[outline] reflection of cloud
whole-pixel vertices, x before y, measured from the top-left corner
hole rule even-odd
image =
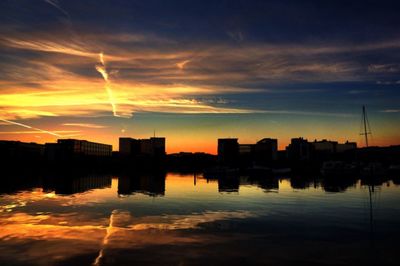
[[[102,246],[97,257],[96,258],[93,264],[94,265],[99,265],[102,258],[104,254],[104,249],[108,243],[109,238],[111,235],[114,229],[113,226],[114,214],[116,214],[116,210],[114,210],[111,214],[109,220],[109,224],[106,230],[106,234],[103,239],[102,244]]]
[[[169,230],[197,229],[200,228],[201,224],[210,223],[221,220],[238,219],[244,219],[257,216],[253,213],[248,211],[209,211],[197,214],[185,215],[174,215],[162,216],[160,220],[166,220],[170,222],[158,223],[159,222],[151,223],[139,223],[128,227],[134,230],[146,230],[150,229]]]
[[[32,215],[23,212],[2,214],[0,238],[12,251],[13,247],[12,243],[30,242],[29,251],[25,251],[21,257],[16,259],[25,260],[31,260],[39,256],[43,256],[42,250],[44,245],[50,261],[61,254],[66,258],[71,256],[99,251],[93,265],[100,265],[106,248],[122,248],[149,245],[155,245],[185,243],[201,243],[215,241],[222,241],[216,236],[201,235],[195,236],[194,232],[183,235],[175,230],[200,229],[202,224],[233,219],[244,219],[256,216],[255,214],[247,211],[216,211],[183,215],[168,215],[156,216],[134,217],[128,212],[122,211],[113,211],[106,226],[106,220],[80,213],[59,214],[43,213]],[[153,230],[160,230],[156,237],[152,234]]]
[[[45,239],[55,238],[66,239],[84,239],[88,236],[84,233],[91,233],[98,230],[106,230],[106,233],[101,242],[103,247],[109,243],[110,238],[113,233],[120,230],[127,231],[139,231],[155,229],[160,230],[175,230],[200,229],[202,224],[225,220],[236,219],[244,219],[257,216],[253,213],[248,211],[208,211],[201,213],[185,215],[173,215],[149,216],[134,218],[129,212],[116,210],[112,212],[107,228],[96,222],[99,220],[83,216],[68,215],[56,216],[54,217],[50,214],[30,215],[23,213],[18,213],[12,214],[7,217],[3,216],[0,222],[2,229],[0,233],[0,238],[10,237],[15,238],[22,238]],[[72,235],[66,232],[74,232]],[[27,205],[20,205],[19,207]]]

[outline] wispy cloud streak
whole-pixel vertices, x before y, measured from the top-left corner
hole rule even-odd
[[[118,117],[120,117],[121,116],[117,114],[117,108],[115,100],[111,86],[109,78],[109,75],[107,71],[104,59],[104,55],[102,51],[99,55],[100,64],[97,64],[95,67],[97,71],[101,74],[105,82],[105,88],[108,95],[109,101],[112,108],[113,116]]]
[[[19,126],[26,128],[31,129],[44,133],[52,135],[58,137],[62,137],[64,136],[57,133],[50,131],[45,130],[34,127],[21,123],[4,119],[1,119],[0,117],[0,121],[2,121],[11,124]]]

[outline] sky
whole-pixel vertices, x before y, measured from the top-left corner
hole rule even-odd
[[[0,6],[0,139],[43,143],[55,141],[60,138],[74,138],[111,144],[118,151],[118,137],[148,138],[154,135],[167,137],[167,153],[183,151],[216,153],[217,138],[236,137],[242,143],[253,143],[265,137],[277,138],[279,148],[283,150],[293,137],[304,137],[310,140],[323,139],[356,141],[360,147],[364,145],[360,127],[362,105],[366,106],[372,133],[371,145],[400,145],[400,3],[396,1],[201,1],[41,0],[1,0]]]

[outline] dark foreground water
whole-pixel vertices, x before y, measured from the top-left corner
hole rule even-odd
[[[363,265],[399,265],[400,231],[400,188],[395,180],[380,181],[371,187],[356,179],[337,182],[339,178],[327,181],[296,179],[266,179],[252,180],[248,178],[217,180],[207,180],[200,176],[171,174],[150,176],[106,176],[92,175],[81,177],[17,177],[2,176],[2,184],[0,192],[0,265],[310,265],[317,264],[336,265],[340,264]]]

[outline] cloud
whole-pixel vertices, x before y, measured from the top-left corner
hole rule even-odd
[[[44,40],[30,40],[7,38],[3,38],[2,41],[4,45],[15,48],[29,50],[44,52],[60,53],[62,54],[86,57],[97,58],[99,54],[92,52],[88,51],[82,48],[82,44],[77,43],[63,42],[57,42],[56,40],[52,41]]]
[[[381,112],[386,113],[400,113],[400,109],[384,109],[386,110],[382,110]]]
[[[0,49],[6,47],[12,53],[7,53],[7,60],[0,61],[0,67],[4,70],[0,74],[0,105],[5,119],[35,118],[45,116],[90,116],[103,115],[110,110],[110,103],[114,114],[121,116],[130,116],[135,112],[204,113],[269,113],[273,112],[302,115],[330,115],[287,110],[273,111],[244,106],[234,101],[214,101],[194,100],[209,97],[227,96],[231,94],[284,93],[290,95],[301,90],[286,90],[279,87],[275,88],[276,84],[289,84],[363,81],[376,80],[375,74],[382,75],[382,69],[391,71],[399,66],[391,64],[373,64],[359,60],[357,56],[368,52],[387,49],[400,49],[400,41],[396,39],[392,40],[355,45],[313,43],[281,44],[249,42],[246,46],[221,42],[211,43],[206,41],[181,44],[172,39],[158,37],[150,33],[114,32],[79,32],[80,39],[70,36],[65,36],[54,29],[47,32],[37,32],[5,35],[0,41]],[[107,51],[106,63],[99,55],[98,51]],[[99,81],[97,71],[101,73],[104,81]],[[100,61],[104,61],[93,69],[93,63]],[[350,94],[359,93],[363,90],[355,89]],[[311,93],[317,91],[311,89],[302,92]],[[28,58],[24,52],[27,50],[31,52]],[[57,5],[58,1],[49,1]],[[105,84],[107,93],[103,93]],[[112,91],[110,81],[112,75]]]
[[[400,65],[396,64],[372,64],[368,66],[368,71],[372,73],[393,73],[400,72]]]
[[[368,91],[364,90],[350,90],[349,89],[348,94],[354,94],[354,95],[366,93]]]
[[[5,135],[10,135],[17,134],[15,135],[26,134],[49,134],[48,132],[35,130],[33,131],[0,131],[0,134]],[[53,132],[51,133],[58,134],[54,136],[61,137],[68,137],[80,135],[81,131],[74,131],[60,130],[52,131]]]
[[[38,133],[42,133],[47,134],[58,137],[62,137],[64,136],[60,134],[55,131],[50,131],[34,127],[31,126],[26,124],[13,121],[12,121],[5,119],[0,118],[0,121],[14,125],[30,129],[32,129]]]
[[[67,11],[62,8],[61,7],[58,0],[43,0],[54,7],[64,14],[65,16],[69,17],[69,15]]]
[[[176,65],[179,69],[183,70],[185,65],[189,63],[191,61],[189,60],[184,60],[184,61],[176,63]]]
[[[106,128],[106,126],[102,125],[93,124],[87,123],[64,123],[61,125],[66,126],[76,127],[91,128],[98,129],[102,128]]]
[[[400,80],[396,81],[376,81],[376,84],[383,85],[387,85],[400,84]]]
[[[242,42],[244,40],[244,36],[242,32],[240,31],[230,31],[226,33],[229,34],[227,35],[235,41],[238,42]]]

